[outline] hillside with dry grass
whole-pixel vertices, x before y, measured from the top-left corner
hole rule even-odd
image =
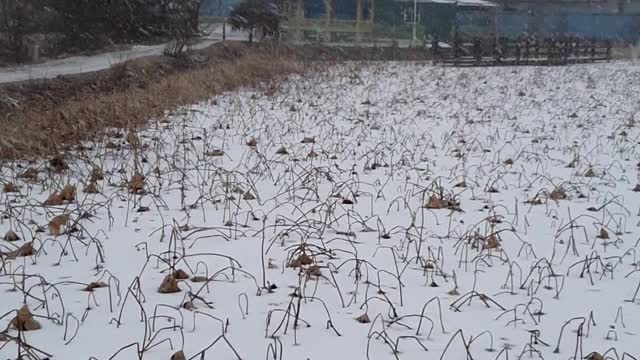
[[[181,106],[199,102],[226,91],[248,86],[267,85],[294,73],[298,73],[308,68],[290,51],[284,51],[280,48],[265,46],[248,47],[239,43],[228,43],[186,53],[182,57],[155,56],[134,60],[119,64],[108,70],[90,74],[72,75],[49,80],[35,80],[31,82],[5,85],[0,87],[0,113],[0,158],[7,159],[23,158],[35,155],[46,155],[82,141],[94,138],[107,128],[137,128],[145,124],[147,120],[163,116]]]

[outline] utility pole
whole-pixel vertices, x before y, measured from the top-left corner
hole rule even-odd
[[[362,0],[356,0],[356,44],[360,43],[362,39],[361,30],[362,17],[363,15]]]
[[[416,29],[417,23],[417,0],[414,0],[413,17],[413,42],[415,46],[415,44],[417,40],[417,27]]]

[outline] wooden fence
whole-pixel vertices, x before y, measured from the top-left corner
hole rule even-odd
[[[450,46],[444,47],[434,40],[431,45],[433,60],[437,63],[458,66],[523,65],[562,65],[591,62],[608,61],[612,58],[612,42],[608,40],[597,40],[593,39],[587,40],[574,38],[556,39],[552,38],[540,39],[526,39],[512,40],[504,38],[498,39],[475,39],[464,41],[457,37]]]

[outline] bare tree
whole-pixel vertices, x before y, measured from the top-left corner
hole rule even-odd
[[[28,26],[28,16],[25,2],[18,0],[0,0],[0,13],[2,17],[0,19],[0,48],[4,48],[8,50],[7,56],[12,58],[17,62],[23,61],[26,55],[26,49],[24,45],[25,36]]]

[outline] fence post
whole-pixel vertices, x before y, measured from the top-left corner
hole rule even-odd
[[[502,59],[501,54],[501,43],[500,39],[497,39],[494,46],[494,59],[496,63],[500,64]]]
[[[35,63],[39,61],[40,59],[40,44],[36,43],[29,45],[29,54],[30,62]]]
[[[460,39],[458,31],[457,32],[457,28],[456,31],[454,35],[454,57],[456,65],[458,64],[458,62],[460,55]]]
[[[392,59],[394,60],[398,60],[398,50],[399,44],[398,40],[394,39],[392,42]]]
[[[439,42],[437,36],[433,36],[435,37],[432,40],[431,44],[432,60],[435,62],[433,63],[437,62],[437,61],[439,57]]]
[[[475,38],[474,40],[473,47],[473,52],[474,58],[477,64],[478,64],[481,62],[482,58],[482,49],[481,44],[479,38]]]

